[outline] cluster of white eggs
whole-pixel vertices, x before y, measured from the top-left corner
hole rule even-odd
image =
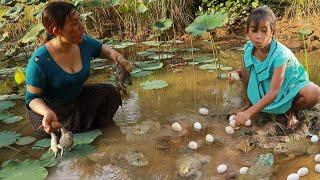
[[[221,174],[226,172],[228,168],[229,167],[225,164],[220,164],[219,166],[218,164],[217,171],[220,175]],[[239,171],[239,174],[246,174],[248,170],[248,167],[241,167]]]
[[[299,169],[298,170],[296,173],[293,173],[287,176],[287,180],[297,180],[301,177],[308,175],[309,171],[310,170],[306,167],[303,167]],[[317,164],[315,166],[315,171],[319,173],[320,173],[320,154],[317,154],[314,159]]]
[[[240,129],[240,127],[237,127],[236,124],[236,118],[235,120],[236,116],[235,115],[231,115],[229,118],[229,127],[228,125],[225,129],[225,132],[228,134],[234,134],[234,130],[236,129]],[[245,126],[249,127],[250,125],[251,127],[251,120],[249,119],[245,122]]]

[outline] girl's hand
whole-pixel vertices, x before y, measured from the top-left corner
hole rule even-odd
[[[236,126],[239,126],[244,125],[245,122],[250,119],[252,115],[247,111],[244,111],[237,113],[235,120],[236,118]]]
[[[48,111],[44,116],[42,122],[42,126],[43,126],[46,133],[50,133],[57,129],[61,127],[61,124],[59,123],[55,112],[51,111]]]

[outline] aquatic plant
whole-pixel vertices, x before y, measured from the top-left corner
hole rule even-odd
[[[303,41],[304,47],[304,59],[307,73],[308,72],[309,72],[308,54],[307,52],[306,37],[312,33],[312,30],[308,28],[304,28],[306,29],[300,29],[298,32],[301,37]]]

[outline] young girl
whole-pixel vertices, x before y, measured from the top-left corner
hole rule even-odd
[[[276,17],[270,8],[263,6],[254,10],[248,19],[247,24],[246,33],[250,41],[245,44],[244,49],[243,68],[239,71],[235,71],[242,77],[244,92],[245,92],[244,105],[236,115],[236,125],[242,125],[247,120],[260,111],[275,114],[286,114],[288,128],[293,128],[297,125],[298,121],[295,114],[298,110],[309,108],[319,102],[320,96],[320,90],[319,86],[309,81],[307,73],[292,52],[292,51],[274,39],[276,23]],[[233,80],[229,73],[229,81]]]
[[[62,126],[74,132],[94,127],[99,127],[103,121],[112,120],[113,116],[121,103],[121,99],[120,94],[116,91],[114,86],[106,84],[83,85],[90,74],[90,60],[97,57],[108,58],[119,64],[130,73],[131,69],[130,63],[124,59],[122,55],[88,35],[84,34],[84,29],[80,21],[80,16],[73,4],[65,2],[50,2],[46,7],[42,13],[42,22],[47,31],[50,36],[45,43],[38,48],[32,55],[28,62],[26,70],[26,96],[27,116],[38,135],[44,135],[53,131]]]

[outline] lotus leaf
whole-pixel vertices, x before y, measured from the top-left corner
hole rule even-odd
[[[0,5],[8,6],[12,6],[17,2],[15,0],[1,0],[0,3]]]
[[[153,28],[157,30],[162,31],[169,29],[172,25],[172,21],[171,19],[163,18],[159,20],[154,23]]]
[[[220,68],[218,67],[222,67],[222,65],[218,66],[220,65],[212,64],[206,64],[199,66],[199,69],[206,70],[216,70]]]
[[[42,166],[38,160],[33,160],[27,159],[21,162],[15,162],[11,161],[1,169],[0,174],[0,179],[13,180],[24,180],[41,179],[45,179],[48,174],[47,170]]]
[[[19,2],[29,5],[36,5],[40,3],[41,2],[45,2],[45,0],[20,0]]]
[[[180,44],[184,42],[185,41],[177,40],[176,40],[172,39],[174,40],[170,40],[166,42],[173,43]]]
[[[5,32],[2,36],[0,40],[0,42],[4,41],[8,41],[9,39],[9,33],[7,32]],[[1,31],[1,27],[0,29]]]
[[[31,28],[30,29],[21,40],[22,43],[34,42],[37,39],[38,35],[42,33],[42,31],[43,33],[45,29],[41,23],[37,25],[36,25]]]
[[[174,55],[167,53],[160,53],[162,54],[157,54],[149,56],[148,57],[148,58],[156,60],[169,59],[173,57],[174,57]]]
[[[10,108],[14,106],[16,104],[14,102],[10,101],[0,101],[0,112],[1,112]]]
[[[9,131],[4,131],[0,132],[0,148],[7,146],[8,146],[14,143],[19,139],[20,139],[20,134],[18,133],[13,132]]]
[[[195,62],[204,63],[208,63],[216,61],[212,56],[213,55],[205,55],[203,56],[199,56],[194,59]]]
[[[200,16],[197,17],[185,30],[185,31],[193,36],[197,36],[201,35],[205,32],[212,30],[218,27],[222,27],[228,15],[227,13],[216,12],[215,14],[204,14]]]
[[[14,117],[10,117],[6,119],[4,119],[1,121],[7,124],[13,123],[19,121],[23,119],[23,117],[21,116],[12,116]]]
[[[37,141],[36,142],[33,146],[32,149],[42,149],[50,147],[50,139],[45,138]]]
[[[3,120],[9,118],[13,116],[12,114],[6,111],[2,111],[1,113],[0,111],[0,120]]]
[[[224,66],[219,69],[223,71],[228,71],[233,70],[233,68],[228,66]]]
[[[137,44],[133,42],[119,42],[119,43],[111,45],[109,46],[117,49],[122,49],[127,47],[130,46]]]
[[[307,36],[311,34],[312,32],[312,30],[308,28],[304,29],[300,29],[298,32],[300,35]]]
[[[164,88],[168,86],[168,83],[166,81],[162,80],[157,80],[149,81],[149,80],[142,83],[140,83],[140,86],[143,87],[141,88],[146,90],[155,89],[159,89]]]
[[[178,48],[170,48],[172,49],[164,50],[163,51],[163,52],[168,53],[173,53],[179,50]]]
[[[75,146],[74,146],[71,151],[67,151],[65,152],[62,160],[72,159],[76,158],[80,158],[86,156],[95,152],[95,148],[91,145],[87,144],[79,144]],[[43,154],[40,158],[40,163],[45,167],[51,167],[56,166],[61,163],[61,159],[59,158],[54,159],[54,153],[51,153],[47,151],[47,152]]]
[[[16,4],[15,6],[9,9],[3,17],[11,21],[11,22],[15,22],[20,19],[20,16],[24,10],[24,6],[20,4]]]
[[[146,4],[140,3],[139,3],[137,8],[137,12],[140,13],[144,13],[149,9],[144,5]]]
[[[17,48],[18,47],[14,46],[12,47],[7,51],[6,52],[4,55],[8,57],[13,57],[18,51],[17,52]]]
[[[80,14],[80,19],[85,21],[87,19],[87,15],[88,16],[90,15],[94,13],[91,12],[85,12],[87,13]]]
[[[132,77],[134,77],[138,78],[147,76],[153,73],[153,71],[144,71],[146,70],[135,73],[132,73]]]
[[[139,68],[135,68],[131,73],[132,74],[137,73],[142,71],[143,70]]]
[[[224,79],[228,78],[228,74],[222,73],[223,74],[218,74],[217,77],[219,79]]]
[[[27,145],[32,143],[37,140],[35,139],[37,138],[30,136],[26,136],[24,137],[23,137],[14,143],[16,143],[18,145]]]
[[[142,52],[138,52],[137,55],[144,57],[148,56],[155,55],[155,52],[147,51],[140,51]]]
[[[102,135],[102,131],[97,129],[98,130],[89,131],[87,132],[74,134],[73,139],[74,137],[74,146],[78,144],[89,144],[93,142],[98,136]]]
[[[187,48],[185,49],[181,49],[181,51],[193,52],[201,50],[198,48]]]
[[[163,67],[163,63],[161,62],[151,62],[153,63],[139,64],[139,67],[143,70],[147,71],[150,70],[154,70],[159,69]]]
[[[154,41],[144,41],[146,42],[142,42],[142,44],[150,46],[159,46],[160,44],[160,42]]]

